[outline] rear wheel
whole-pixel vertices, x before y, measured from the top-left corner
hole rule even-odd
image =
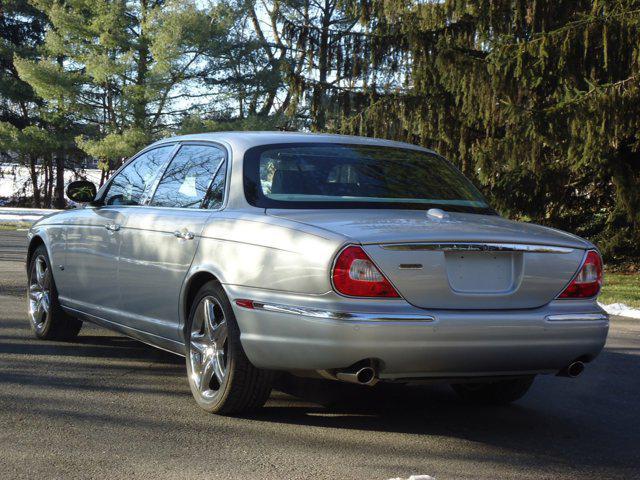
[[[473,383],[451,384],[453,389],[463,400],[475,403],[490,404],[505,404],[516,401],[521,398],[526,394],[533,383],[534,377],[530,377],[496,381],[484,383]]]
[[[28,272],[28,305],[31,328],[37,338],[51,340],[69,340],[77,337],[82,325],[82,321],[68,315],[63,311],[59,303],[57,291],[52,272],[50,261],[45,246],[41,244],[34,252],[31,259]]]
[[[256,409],[264,405],[272,390],[273,372],[259,369],[251,364],[243,350],[240,341],[240,332],[230,303],[221,286],[213,281],[204,285],[199,291],[192,306],[187,324],[186,335],[187,350],[186,363],[189,384],[193,395],[199,406],[210,413],[225,414],[236,414]]]

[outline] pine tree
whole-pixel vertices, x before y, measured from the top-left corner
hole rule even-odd
[[[343,132],[386,137],[416,142],[435,148],[458,164],[466,174],[476,178],[502,213],[569,229],[598,240],[609,257],[640,252],[640,2],[636,0],[493,0],[427,2],[406,0],[362,0],[355,3],[369,34],[362,36],[365,63],[387,75],[388,88],[368,85],[364,92],[348,91],[336,129]]]
[[[40,97],[47,100],[51,109],[70,121],[79,122],[94,130],[93,134],[77,138],[78,144],[84,151],[100,160],[102,169],[108,172],[123,158],[129,156],[176,123],[176,117],[199,107],[193,98],[207,99],[197,88],[202,76],[203,55],[226,31],[224,5],[206,12],[193,2],[153,0],[126,1],[122,0],[34,0],[34,5],[47,16],[52,26],[47,32],[44,47],[45,57],[37,61],[17,56],[14,62],[21,78],[30,84]]]
[[[27,167],[30,173],[30,185],[33,195],[33,207],[49,206],[52,194],[53,177],[51,170],[51,160],[53,151],[59,146],[53,134],[42,109],[42,103],[36,96],[30,86],[21,80],[13,64],[14,55],[19,54],[26,58],[37,58],[38,48],[43,43],[46,20],[43,15],[26,2],[20,1],[3,1],[0,5],[0,150],[5,160],[16,161],[20,165]]]

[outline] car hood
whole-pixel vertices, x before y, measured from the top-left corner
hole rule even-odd
[[[446,212],[446,217],[441,219],[430,216],[424,211],[406,210],[351,210],[300,210],[268,209],[267,214],[327,230],[345,236],[348,240],[363,244],[427,242],[502,242],[557,246],[582,249],[594,247],[589,242],[574,235],[554,229],[527,223],[508,220],[496,215],[486,215],[450,212]]]

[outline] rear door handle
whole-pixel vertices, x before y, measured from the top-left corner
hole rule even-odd
[[[120,230],[120,225],[118,224],[108,224],[104,225],[106,229],[112,232],[114,232]]]
[[[178,230],[174,231],[174,236],[181,239],[188,240],[193,240],[195,236],[196,235],[192,232],[185,229],[181,229],[183,230]]]

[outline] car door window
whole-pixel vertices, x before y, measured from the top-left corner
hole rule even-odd
[[[114,177],[110,184],[104,199],[105,205],[139,205],[143,203],[150,193],[155,179],[157,178],[160,168],[164,165],[173,149],[175,145],[169,145],[156,148],[140,155],[132,161],[121,171]]]
[[[158,186],[150,204],[154,206],[186,208],[203,208],[203,202],[211,185],[215,175],[225,158],[224,150],[213,146],[199,145],[184,145],[180,149],[167,168]]]
[[[203,208],[213,210],[221,209],[224,199],[225,184],[226,174],[226,162],[223,162],[215,176],[208,193],[203,203]]]

